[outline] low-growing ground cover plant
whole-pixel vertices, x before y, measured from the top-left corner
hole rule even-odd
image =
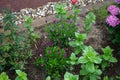
[[[41,65],[43,70],[44,69],[46,72],[46,76],[51,76],[52,79],[56,80],[60,80],[61,74],[62,74],[66,71],[67,67],[66,60],[67,62],[67,58],[65,56],[65,50],[63,49],[61,49],[57,46],[53,46],[55,47],[46,47],[45,51],[43,55],[41,54],[40,58],[38,60],[37,58],[36,65],[36,66],[40,67]]]
[[[2,28],[4,29],[3,33],[0,34],[0,73],[1,71],[10,70],[21,69],[25,69],[24,65],[25,65],[27,61],[26,61],[30,56],[31,58],[32,52],[31,48],[30,46],[33,41],[36,41],[34,40],[39,37],[36,35],[35,34],[33,31],[33,29],[31,25],[30,27],[31,21],[31,19],[29,18],[26,19],[25,25],[28,30],[28,35],[27,33],[23,34],[19,34],[18,31],[19,33],[19,28],[15,23],[15,17],[12,13],[11,11],[7,10],[5,10],[6,15],[3,20],[5,26]]]

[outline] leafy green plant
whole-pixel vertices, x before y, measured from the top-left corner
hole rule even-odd
[[[84,26],[85,30],[87,33],[91,30],[91,26],[92,26],[94,22],[95,24],[96,17],[93,12],[89,12],[86,16],[86,18],[84,22]]]
[[[74,52],[75,54],[79,54],[80,53],[83,48],[84,50],[85,45],[84,44],[84,40],[86,39],[87,35],[86,33],[80,34],[76,32],[75,31],[75,35],[76,39],[74,41],[70,41],[69,44],[71,46],[75,48]]]
[[[0,80],[10,80],[8,76],[5,72],[2,72],[0,75]]]
[[[56,80],[59,80],[61,75],[60,74],[64,73],[66,71],[67,63],[66,65],[67,58],[65,57],[65,53],[64,49],[60,49],[60,48],[56,46],[57,47],[47,47],[44,54],[36,61],[36,66],[40,67],[41,64],[42,68],[46,71],[46,76],[52,76],[50,77]]]
[[[104,68],[109,67],[110,63],[114,63],[118,61],[117,60],[115,57],[114,58],[112,54],[113,50],[114,49],[112,49],[108,46],[104,48],[102,48],[103,53],[102,58],[103,58],[102,65],[102,69],[106,69]]]
[[[74,50],[75,50],[71,55],[69,61],[68,59],[67,63],[71,64],[72,68],[73,71],[73,66],[76,65],[82,64],[81,65],[80,75],[84,76],[83,79],[86,80],[97,80],[102,78],[100,77],[105,68],[109,66],[110,62],[111,63],[117,62],[116,58],[113,57],[112,52],[113,50],[108,46],[104,48],[102,48],[103,54],[101,55],[96,52],[91,46],[86,46],[84,43],[85,38],[86,40],[86,35],[85,33],[83,37],[83,34],[77,33],[75,33],[76,37],[76,40],[72,41],[68,44],[71,44],[69,45],[75,48]],[[102,70],[100,69],[101,65],[103,69]]]
[[[32,25],[31,27],[31,23],[33,22],[33,19],[29,17],[26,16],[25,19],[26,20],[24,25],[25,29],[26,27],[28,31],[26,33],[28,37],[28,39],[29,41],[27,42],[31,43],[36,42],[36,41],[40,36],[38,34],[34,33],[34,29]]]
[[[103,5],[98,8],[92,8],[94,9],[90,11],[93,12],[95,14],[96,18],[97,21],[95,22],[100,23],[101,23],[101,22],[105,24],[105,20],[108,14],[107,10],[106,12],[107,7],[111,4],[105,4]]]
[[[51,77],[49,76],[45,79],[47,80],[51,80]]]
[[[72,73],[66,72],[64,75],[64,80],[79,80],[79,75],[73,75]],[[49,76],[45,79],[47,80],[51,80],[51,77]]]
[[[65,18],[66,19],[67,10],[66,10],[63,8],[67,5],[63,4],[57,4],[56,6],[55,4],[55,9],[57,13],[56,16],[58,18]],[[64,10],[63,11],[63,9],[64,9]]]
[[[6,15],[3,20],[5,25],[3,28],[4,30],[4,32],[0,34],[0,42],[1,40],[0,46],[1,44],[0,49],[0,71],[4,71],[6,69],[12,70],[19,69],[25,69],[24,65],[27,63],[26,58],[27,60],[30,56],[31,58],[32,52],[30,45],[36,38],[37,37],[33,35],[29,35],[22,33],[24,34],[20,34],[18,33],[19,31],[19,25],[18,27],[15,23],[15,17],[12,13],[11,11],[7,10],[5,11]],[[27,18],[27,22],[24,24],[28,24],[29,28],[28,29],[28,33],[34,34],[33,33],[33,29],[32,32],[29,30],[31,26],[30,27],[30,22],[28,23],[29,18],[28,20]],[[27,36],[29,37],[31,38],[27,38]],[[35,39],[33,40],[30,39]]]
[[[22,70],[16,70],[17,75],[19,75],[14,79],[17,80],[28,80],[27,75],[26,73],[21,71]]]
[[[68,72],[66,72],[64,76],[64,80],[79,80],[79,75],[74,75]]]
[[[90,46],[86,47],[85,46],[85,50],[84,48],[83,53],[81,57],[79,57],[78,62],[78,63],[83,64],[81,66],[80,75],[85,75],[84,80],[89,80],[87,79],[94,80],[100,79],[100,74],[101,76],[102,72],[99,68],[98,70],[98,66],[96,66],[96,64],[100,64],[102,60],[101,58],[95,50]]]
[[[109,76],[105,76],[104,75],[103,80],[109,80],[108,77]]]
[[[14,79],[17,80],[28,80],[27,75],[26,73],[20,70],[16,70],[16,74],[19,75]],[[5,73],[7,72],[2,72],[0,75],[0,80],[10,80],[7,74]]]
[[[51,25],[46,27],[46,31],[49,36],[48,36],[52,42],[53,40],[55,45],[59,45],[61,47],[68,47],[68,42],[74,39],[75,37],[74,32],[76,32],[78,28],[77,27],[78,25],[76,21],[78,16],[78,13],[81,11],[79,9],[75,9],[73,12],[73,16],[72,14],[68,16],[66,16],[67,12],[67,10],[65,10],[63,4],[59,5],[56,5],[57,16],[56,14],[57,18],[58,19],[55,19]]]

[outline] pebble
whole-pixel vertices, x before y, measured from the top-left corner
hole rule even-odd
[[[20,12],[13,12],[13,13],[16,17],[15,25],[16,24],[20,24],[24,22],[25,21],[24,18],[25,16],[29,16],[34,19],[38,18],[39,16],[39,18],[44,17],[48,15],[56,14],[55,7],[56,4],[65,3],[67,6],[64,8],[68,10],[72,9],[72,7],[71,0],[63,0],[65,1],[55,2],[48,2],[48,4],[41,7],[39,7],[35,9],[29,8],[21,9]],[[100,1],[100,2],[105,0],[78,0],[77,4],[75,4],[79,6],[79,7],[88,5],[90,3],[95,3]],[[4,15],[0,13],[0,22],[1,24],[3,17],[4,19]]]

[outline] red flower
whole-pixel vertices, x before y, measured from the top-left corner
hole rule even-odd
[[[71,0],[73,5],[76,4],[77,0]]]

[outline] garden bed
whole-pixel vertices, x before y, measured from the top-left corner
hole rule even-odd
[[[85,44],[90,45],[97,51],[101,53],[101,48],[106,47],[104,46],[110,45],[113,49],[117,50],[115,49],[118,49],[118,47],[115,47],[109,40],[109,35],[104,24],[100,22],[96,22],[96,23],[93,27],[92,25],[92,30],[89,34],[86,41],[85,40]],[[28,74],[30,80],[45,80],[44,71],[40,69],[39,70],[35,67],[37,66],[34,66],[34,62],[35,58],[37,58],[39,55],[35,56],[35,57],[31,59],[30,58],[30,62],[33,64],[28,64],[29,68],[28,66],[27,71],[28,73],[32,72],[30,73],[32,74]],[[108,68],[107,68],[105,72],[104,71],[102,76],[106,76],[107,75],[111,77],[114,77],[116,75],[120,75],[120,69],[119,71],[120,62],[119,64],[120,58],[119,60],[120,55],[116,54],[115,53],[114,51],[114,56],[118,59],[118,63],[116,63],[112,65]],[[41,30],[41,27],[39,31],[39,28],[36,29],[37,32],[38,30],[38,32],[43,34],[44,35],[43,38],[38,40],[37,45],[37,49],[35,49],[35,53],[33,54],[37,55],[36,54],[37,51],[39,54],[40,47],[41,49],[40,44],[42,44],[44,42],[48,41],[47,35],[45,34],[44,29],[44,25]],[[82,33],[84,29],[82,28],[83,24],[81,21],[82,21],[86,18],[85,17],[86,12],[81,12],[80,15],[81,13],[80,18],[81,16],[79,23],[80,21],[81,26],[79,27],[80,33],[82,30]],[[105,3],[101,5],[98,4],[92,6],[97,7],[99,6],[98,5],[100,6],[98,7],[104,6],[105,6],[106,3],[109,4],[111,4],[111,2],[107,2]],[[79,72],[79,67],[77,68],[76,66],[75,73],[79,73],[78,70]],[[94,10],[90,4],[89,7]],[[81,9],[84,10],[84,9],[85,8]]]
[[[107,75],[109,77],[115,77],[116,75],[119,76],[120,74],[120,68],[119,70],[120,62],[120,55],[115,53],[119,50],[119,47],[112,44],[110,40],[109,41],[109,36],[108,31],[107,31],[104,19],[104,16],[102,19],[101,16],[100,16],[98,17],[97,18],[96,24],[93,25],[90,32],[89,33],[86,40],[85,39],[85,44],[87,45],[91,45],[95,50],[101,54],[102,54],[102,52],[101,48],[103,48],[109,45],[111,48],[115,49],[114,53],[113,53],[115,58],[116,57],[118,61],[117,63],[111,64],[110,63],[110,67],[106,68],[107,69],[103,72],[102,77],[102,78]],[[46,34],[45,29],[46,25],[50,25],[53,20],[54,20],[53,17],[49,17],[50,21],[49,19],[47,24],[46,22],[45,24],[45,21],[47,19],[48,19],[46,16],[46,19],[44,17],[43,22],[42,22],[39,23],[40,20],[39,19],[34,22],[33,25],[35,28],[36,33],[40,34],[41,36],[41,38],[37,40],[37,41],[34,45],[33,43],[32,49],[34,50],[33,53],[34,51],[32,58],[28,59],[28,64],[26,66],[26,71],[28,75],[29,80],[45,80],[46,76],[45,75],[45,71],[43,71],[42,66],[38,68],[35,65],[35,63],[36,59],[40,57],[41,51],[40,51],[43,46],[42,45],[43,43],[47,43],[47,42],[49,43],[50,41],[48,37],[50,37]],[[84,26],[83,21],[85,20],[86,14],[89,12],[87,11],[91,11],[95,12],[95,15],[98,16],[97,10],[101,8],[101,6],[104,6],[104,8],[106,4],[108,5],[114,2],[111,0],[107,0],[100,4],[91,5],[93,4],[91,4],[87,6],[82,8],[82,11],[79,16],[81,18],[76,22],[80,23],[79,27],[78,32],[83,32],[81,33],[85,32],[84,28],[82,27]],[[78,66],[76,66],[74,71],[73,72],[74,74],[77,73],[79,74],[80,67]],[[90,9],[85,11],[86,8],[88,8]],[[71,48],[70,50],[70,54],[72,52]],[[104,22],[100,21],[98,20],[103,20]],[[62,74],[62,78],[65,77]],[[97,7],[97,9],[95,8],[93,7]],[[68,48],[67,52],[69,50]],[[10,73],[9,73],[9,74],[13,75]],[[13,77],[12,75],[11,77]],[[62,80],[64,79],[62,79],[60,79]],[[82,80],[81,78],[80,80]],[[120,80],[119,78],[118,80]]]

